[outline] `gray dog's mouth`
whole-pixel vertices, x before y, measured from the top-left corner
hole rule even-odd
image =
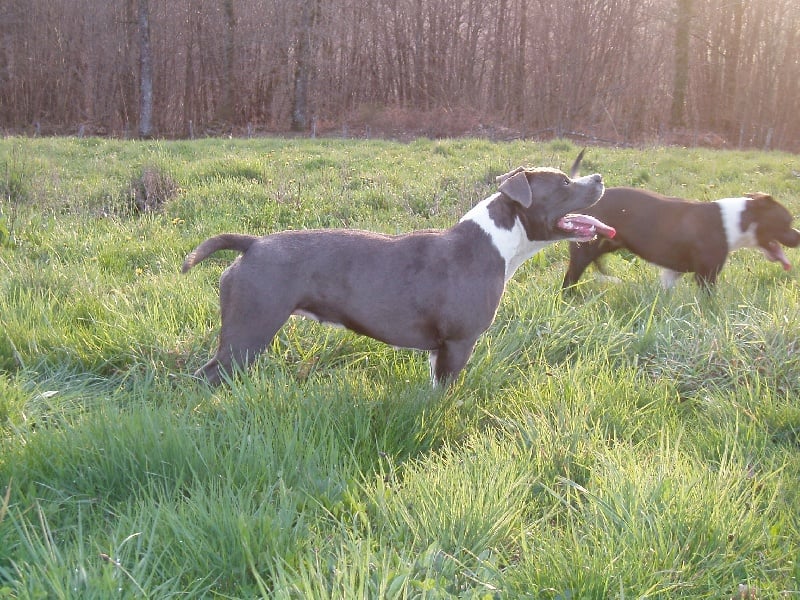
[[[572,239],[576,241],[590,241],[599,235],[605,237],[612,238],[617,234],[614,228],[591,216],[579,214],[568,214],[558,220],[556,225],[559,230],[567,234]]]

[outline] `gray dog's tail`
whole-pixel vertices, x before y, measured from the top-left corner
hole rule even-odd
[[[212,254],[220,250],[234,250],[242,253],[246,252],[249,248],[258,238],[254,236],[241,234],[221,234],[208,239],[203,242],[192,251],[186,258],[182,267],[182,272],[185,273],[194,266]]]

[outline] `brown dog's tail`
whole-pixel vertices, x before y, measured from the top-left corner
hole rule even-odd
[[[234,250],[242,253],[246,252],[249,248],[258,238],[254,236],[241,234],[222,234],[207,239],[194,249],[186,258],[182,267],[182,272],[185,273],[194,266],[212,254],[220,250]]]
[[[570,178],[574,178],[578,177],[580,170],[580,166],[586,150],[586,148],[583,148],[575,160],[570,170]]]

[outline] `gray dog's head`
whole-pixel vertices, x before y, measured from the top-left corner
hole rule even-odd
[[[530,240],[553,240],[566,239],[576,241],[585,241],[599,234],[613,237],[614,230],[594,218],[577,213],[598,201],[604,192],[603,178],[599,173],[573,179],[560,170],[552,168],[540,168],[528,169],[520,167],[497,178],[499,192],[514,203],[509,206],[496,207],[492,216],[498,226],[511,227],[516,216],[520,218]]]

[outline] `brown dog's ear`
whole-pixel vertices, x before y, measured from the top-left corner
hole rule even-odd
[[[527,208],[532,204],[532,194],[529,182],[525,171],[522,169],[511,175],[502,181],[498,188],[500,192]]]
[[[769,194],[761,192],[753,192],[744,194],[744,196],[754,200],[764,200],[771,201],[774,199]]]

